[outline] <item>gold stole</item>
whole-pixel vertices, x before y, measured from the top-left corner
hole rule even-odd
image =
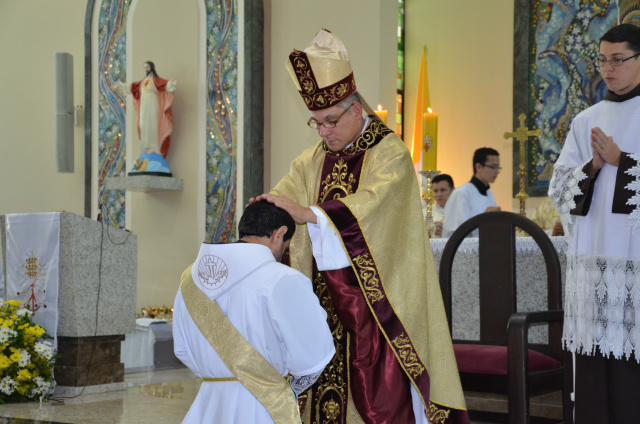
[[[181,290],[188,312],[198,328],[236,378],[249,390],[267,410],[269,414],[276,424],[301,424],[299,409],[291,388],[287,382],[265,358],[249,344],[228,319],[215,300],[211,301],[196,285],[192,277],[190,265],[183,273],[181,280]]]

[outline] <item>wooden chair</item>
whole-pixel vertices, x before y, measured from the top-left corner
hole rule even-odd
[[[445,246],[440,263],[439,278],[450,331],[452,324],[451,281],[454,256],[458,248],[467,235],[478,227],[479,231],[478,252],[479,256],[480,336],[478,341],[453,340],[463,389],[470,391],[508,394],[508,424],[529,424],[530,406],[529,397],[561,389],[563,385],[563,376],[561,340],[563,315],[562,304],[561,270],[557,253],[550,239],[540,227],[528,218],[509,212],[490,212],[478,215],[463,223],[453,234]],[[517,311],[516,270],[516,228],[520,228],[530,235],[540,247],[546,265],[548,302],[548,311],[522,312]],[[529,326],[534,323],[549,323],[549,344],[541,345],[529,344],[528,337]]]

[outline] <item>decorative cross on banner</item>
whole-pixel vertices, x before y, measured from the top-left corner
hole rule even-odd
[[[504,132],[504,139],[514,138],[520,142],[520,159],[518,176],[519,174],[520,191],[516,196],[520,201],[520,213],[522,216],[526,216],[525,207],[525,201],[530,196],[526,193],[525,178],[526,180],[525,144],[529,137],[536,137],[541,135],[541,129],[533,130],[529,130],[525,125],[526,115],[523,113],[519,115],[520,127],[517,128],[515,132]]]

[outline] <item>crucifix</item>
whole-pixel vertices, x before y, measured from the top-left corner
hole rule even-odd
[[[520,127],[517,128],[515,132],[504,132],[504,139],[514,138],[520,142],[520,154],[519,171],[518,173],[519,177],[520,191],[516,196],[520,201],[520,215],[526,216],[525,207],[525,201],[529,197],[526,191],[525,180],[527,173],[525,169],[526,164],[525,159],[525,144],[528,138],[532,136],[536,137],[541,135],[541,129],[533,130],[529,130],[525,125],[526,116],[524,113],[519,115]]]

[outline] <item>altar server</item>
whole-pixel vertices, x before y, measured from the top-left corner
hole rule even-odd
[[[182,423],[254,423],[299,424],[301,420],[295,394],[303,391],[314,382],[335,353],[332,338],[326,320],[327,316],[314,293],[309,279],[299,272],[278,262],[295,231],[294,221],[285,211],[263,200],[247,207],[239,224],[240,242],[225,244],[203,244],[194,264],[185,270],[174,305],[173,326],[175,355],[198,376],[203,378],[202,387]]]
[[[473,158],[474,175],[470,181],[456,188],[448,200],[445,207],[445,218],[443,228],[443,237],[449,237],[465,221],[481,213],[502,210],[498,206],[489,185],[495,181],[501,170],[499,154],[495,149],[486,147],[475,150]],[[470,234],[477,237],[477,230]]]
[[[298,229],[291,242],[290,264],[312,279],[317,294],[328,313],[337,353],[323,375],[303,397],[304,423],[426,423],[428,417],[434,423],[469,423],[433,259],[422,216],[418,184],[412,161],[405,143],[377,117],[358,92],[347,52],[342,42],[329,31],[321,30],[304,51],[293,50],[286,65],[296,87],[311,115],[307,124],[317,132],[321,140],[293,161],[290,171],[265,198],[290,212],[296,222],[308,224]]]
[[[575,423],[637,423],[640,416],[640,263],[640,144],[640,28],[629,23],[612,27],[600,40],[598,66],[607,89],[604,100],[583,111],[574,118],[562,151],[555,165],[548,195],[561,214],[566,236],[568,240],[563,339],[564,348],[575,354]]]

